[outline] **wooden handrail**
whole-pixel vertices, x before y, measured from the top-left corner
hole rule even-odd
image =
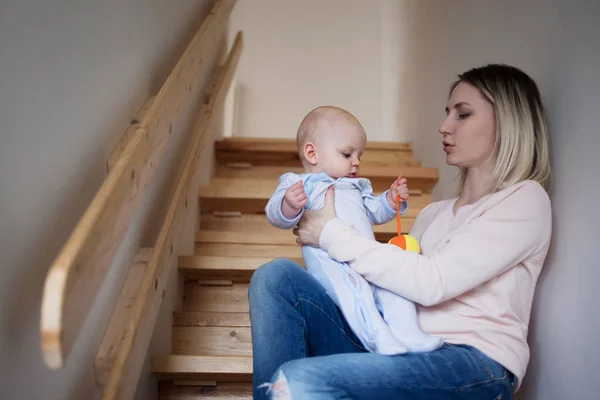
[[[126,232],[129,224],[162,157],[171,134],[181,122],[179,117],[180,111],[190,99],[199,83],[196,77],[198,69],[203,68],[203,58],[218,49],[218,37],[222,32],[236,0],[217,0],[215,4],[156,96],[131,134],[127,136],[110,172],[51,266],[45,281],[41,311],[41,345],[45,362],[50,368],[59,368],[63,366],[86,318]]]
[[[218,70],[214,80],[214,88],[206,105],[193,131],[195,134],[193,143],[188,153],[162,227],[145,269],[143,277],[138,289],[128,318],[118,341],[114,361],[107,366],[110,370],[106,383],[103,399],[108,400],[126,398],[132,398],[142,368],[164,294],[164,289],[171,271],[176,265],[178,253],[178,238],[186,221],[185,211],[188,207],[188,200],[197,189],[191,186],[192,178],[197,169],[198,160],[204,156],[210,156],[205,150],[211,150],[210,142],[214,142],[214,124],[220,114],[243,48],[243,37],[240,31],[237,35],[231,50],[224,65]],[[190,242],[195,238],[190,237]]]

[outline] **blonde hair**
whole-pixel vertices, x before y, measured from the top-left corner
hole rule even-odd
[[[362,126],[356,117],[349,112],[341,108],[333,106],[320,106],[310,111],[303,119],[298,129],[296,140],[299,158],[304,163],[304,146],[307,142],[314,141],[319,130],[319,124],[325,120],[332,120],[336,118],[341,118],[359,127],[364,131]]]
[[[464,82],[477,88],[493,107],[496,119],[496,139],[494,151],[498,154],[493,173],[494,182],[493,191],[497,191],[524,180],[532,180],[538,182],[547,189],[551,171],[549,157],[547,121],[537,84],[525,73],[517,68],[499,64],[493,64],[472,69],[458,76],[459,78],[451,87],[450,94],[459,83]],[[458,194],[463,190],[468,170],[462,168]]]

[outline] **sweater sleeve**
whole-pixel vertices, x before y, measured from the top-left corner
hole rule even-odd
[[[297,225],[303,215],[304,209],[293,219],[288,219],[282,214],[281,207],[285,192],[290,186],[302,179],[302,176],[292,173],[286,173],[280,177],[278,186],[265,207],[265,213],[268,220],[273,226],[283,229],[292,229]]]
[[[431,306],[456,297],[486,282],[535,255],[548,246],[551,228],[551,211],[548,196],[540,186],[532,190],[530,186],[518,189],[474,218],[431,253],[424,255],[405,251],[393,245],[379,243],[360,236],[351,226],[336,218],[327,223],[320,237],[320,245],[333,258],[341,262],[346,262],[367,280],[424,306]]]

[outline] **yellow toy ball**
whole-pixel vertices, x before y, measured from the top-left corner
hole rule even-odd
[[[418,242],[414,236],[408,235],[402,235],[393,237],[388,243],[390,244],[394,244],[407,251],[411,251],[415,252],[420,253],[420,247]]]

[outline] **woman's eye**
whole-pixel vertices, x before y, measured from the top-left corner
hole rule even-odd
[[[458,119],[465,119],[471,114],[467,113],[459,113],[458,115]]]

